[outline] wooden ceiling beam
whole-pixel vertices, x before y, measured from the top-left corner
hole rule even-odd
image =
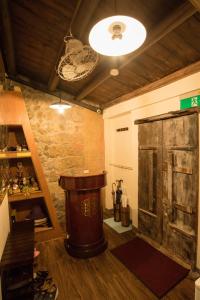
[[[12,76],[13,75],[8,76],[11,80],[17,83],[19,83],[23,85],[28,86],[35,89],[51,95],[55,96],[59,98],[62,97],[62,100],[64,100],[75,105],[77,105],[95,112],[101,111],[101,109],[99,106],[97,107],[84,102],[83,101],[81,102],[75,100],[73,95],[71,95],[64,91],[60,90],[53,91],[49,91],[46,86],[46,85],[43,84],[32,80],[19,74],[18,75]]]
[[[59,77],[57,73],[56,69],[58,65],[58,63],[65,50],[65,45],[63,40],[62,43],[59,49],[57,57],[54,65],[53,66],[52,71],[51,71],[48,83],[48,87],[49,91],[55,91],[59,83],[60,78]],[[72,22],[74,20],[80,8],[82,0],[78,0],[77,4],[74,11],[72,18]],[[68,28],[66,31],[66,36],[68,33]],[[64,40],[64,37],[63,38]]]
[[[91,18],[96,10],[100,2],[100,0],[82,0],[80,7],[80,8],[77,13],[76,17],[72,25],[72,33],[75,37],[81,39],[81,41],[83,37],[88,28]]]
[[[164,77],[154,82],[137,89],[132,92],[126,94],[111,101],[103,106],[103,109],[107,108],[113,105],[129,100],[133,98],[144,94],[167,85],[173,82],[181,79],[185,77],[193,74],[200,71],[200,61],[198,61],[194,63],[171,74]]]
[[[16,66],[15,55],[13,37],[12,28],[10,14],[8,0],[0,0],[0,7],[2,23],[3,38],[4,44],[5,53],[4,53],[6,61],[7,69],[8,74],[15,75],[16,73]]]
[[[169,33],[175,29],[193,15],[197,10],[196,8],[192,6],[189,2],[185,2],[176,9],[170,13],[168,17],[167,17],[156,26],[151,32],[147,33],[147,38],[144,44],[137,50],[128,56],[126,60],[119,66],[119,70],[123,68],[130,63],[136,58],[143,53]],[[105,68],[103,72],[97,74],[97,76],[85,87],[83,89],[75,99],[80,101],[80,100],[84,98],[104,82],[111,77],[110,72],[110,68]]]
[[[199,11],[200,11],[200,0],[189,0],[194,7]]]
[[[79,0],[75,9],[75,17],[72,24],[72,34],[77,38],[81,39],[89,24],[91,17],[96,9],[100,1],[101,0],[92,0],[94,1],[88,0]],[[50,78],[48,83],[48,87],[50,91],[52,91],[56,89],[58,85],[60,79],[56,72],[55,67],[57,67],[59,61],[61,57],[64,52],[65,48],[64,42],[62,42],[62,44],[59,50],[57,58],[55,63],[51,72]]]

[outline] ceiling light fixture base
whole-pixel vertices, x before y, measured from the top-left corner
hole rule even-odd
[[[144,42],[146,38],[146,30],[143,24],[139,21],[134,18],[127,16],[119,15],[115,15],[117,16],[112,16],[104,19],[95,24],[91,30],[89,34],[89,42],[91,47],[97,52],[103,55],[110,56],[119,56],[127,54],[132,52],[139,48]]]

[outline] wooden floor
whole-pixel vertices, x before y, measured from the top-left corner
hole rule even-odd
[[[147,288],[114,257],[109,250],[133,238],[134,234],[130,232],[122,234],[118,234],[106,225],[104,225],[105,233],[109,245],[107,250],[98,256],[88,259],[77,259],[69,256],[65,250],[64,246],[63,239],[58,239],[38,244],[37,248],[42,252],[38,258],[38,269],[43,270],[47,269],[57,285],[59,290],[59,295],[58,300],[74,300],[78,299],[87,300],[98,300],[102,299],[109,300],[138,300],[157,299],[157,297]],[[173,289],[164,297],[161,299],[166,300],[194,300],[194,281],[188,278],[186,278]]]

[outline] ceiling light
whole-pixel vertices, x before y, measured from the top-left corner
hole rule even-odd
[[[67,103],[61,102],[61,97],[59,102],[56,102],[50,105],[49,107],[58,111],[58,113],[63,114],[65,111],[66,110],[72,107],[71,106],[71,105]]]
[[[137,20],[133,18],[128,16],[118,15],[119,16],[114,16],[106,18],[100,21],[96,24],[94,26],[91,30],[89,34],[89,42],[91,47],[97,52],[103,55],[112,56],[118,56],[127,54],[137,49],[144,43],[146,36],[146,30],[143,24]]]
[[[115,68],[112,68],[110,71],[110,75],[113,76],[118,76],[119,74],[119,69]]]

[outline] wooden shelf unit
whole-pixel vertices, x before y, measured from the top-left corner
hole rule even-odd
[[[48,188],[40,162],[30,124],[23,97],[19,88],[14,88],[14,91],[4,91],[0,89],[0,126],[7,126],[10,130],[12,134],[12,140],[15,140],[15,134],[16,136],[16,144],[8,145],[14,149],[15,146],[20,145],[17,140],[19,134],[19,138],[24,139],[24,141],[27,146],[27,150],[23,151],[0,151],[0,164],[7,160],[12,171],[18,161],[20,161],[27,167],[28,171],[32,170],[35,177],[38,183],[40,190],[25,193],[21,192],[9,195],[8,200],[9,198],[10,212],[13,208],[18,216],[17,221],[23,221],[26,217],[27,213],[31,211],[32,207],[36,204],[41,205],[41,207],[48,219],[49,227],[41,227],[35,228],[35,236],[37,241],[41,241],[59,237],[63,234],[60,227]],[[30,164],[30,170],[28,169]]]
[[[22,158],[31,157],[31,152],[29,151],[20,151],[22,152],[14,151],[4,151],[6,152],[1,151],[0,154],[0,159],[7,159]]]
[[[35,233],[43,232],[46,231],[51,230],[54,228],[52,227],[46,227],[48,226],[42,227],[43,226],[39,227],[40,226],[34,228]]]
[[[8,198],[9,202],[23,201],[25,200],[39,198],[44,197],[44,195],[42,191],[33,191],[35,192],[23,193],[15,193],[17,194],[8,195]]]

